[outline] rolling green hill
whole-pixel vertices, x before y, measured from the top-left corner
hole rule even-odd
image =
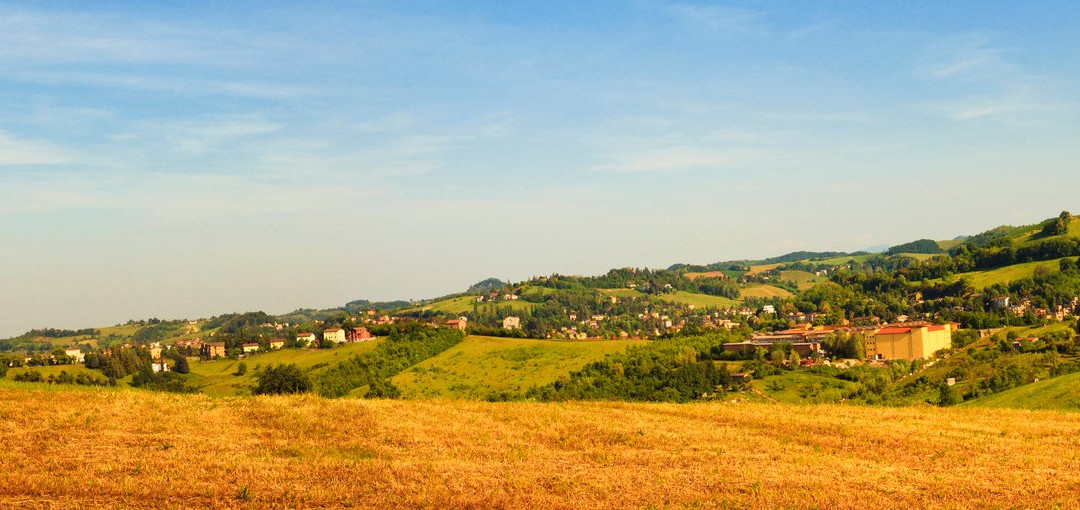
[[[825,277],[817,276],[810,272],[797,270],[786,270],[781,271],[780,278],[796,285],[800,291],[805,290],[819,283],[828,280]]]
[[[392,380],[406,398],[452,397],[457,398],[483,398],[500,393],[521,394],[532,386],[549,383],[611,353],[622,351],[629,346],[648,343],[640,340],[573,341],[534,340],[476,336],[468,336],[461,343],[434,357],[426,360],[395,376]]]
[[[225,359],[205,362],[195,361],[190,362],[192,384],[201,388],[201,392],[214,396],[222,396],[247,394],[255,384],[255,368],[259,366],[263,367],[276,364],[297,364],[300,368],[316,371],[345,360],[353,355],[365,353],[374,349],[379,340],[365,342],[350,343],[331,349],[284,349],[267,353],[256,354],[240,360]],[[241,376],[234,376],[240,361],[248,365],[248,372]]]
[[[1053,378],[1043,380],[965,402],[960,405],[970,407],[1067,410],[1072,411],[1080,411],[1080,373],[1073,373]]]
[[[677,303],[691,305],[700,308],[716,307],[723,308],[728,308],[741,305],[741,301],[721,296],[715,296],[704,294],[681,291],[668,294],[662,294],[657,297],[661,300],[672,303]]]
[[[977,271],[957,274],[957,278],[968,278],[974,287],[981,289],[999,283],[1007,283],[1019,279],[1032,277],[1037,267],[1044,266],[1055,272],[1059,270],[1059,264],[1061,259],[1052,259],[1054,260],[1040,261],[1018,264],[1003,267],[985,271]],[[1076,260],[1076,257],[1066,257],[1071,259]]]
[[[471,312],[474,310],[474,306],[478,306],[482,309],[501,308],[508,308],[516,311],[525,310],[531,308],[534,304],[525,300],[507,301],[496,303],[476,303],[476,296],[460,296],[434,302],[426,305],[403,309],[397,313],[409,313],[423,311],[429,311],[453,315]]]

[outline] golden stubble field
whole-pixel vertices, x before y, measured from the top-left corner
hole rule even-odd
[[[456,401],[382,401],[328,400],[312,397],[219,398],[124,391],[49,391],[0,388],[0,508],[313,508],[320,507],[497,508],[1031,508],[1080,508],[1080,414],[1028,411],[918,408],[889,409],[842,406],[788,406],[764,404],[490,403]]]

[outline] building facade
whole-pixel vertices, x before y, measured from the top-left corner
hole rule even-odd
[[[874,334],[867,337],[865,341],[866,357],[873,360],[922,359],[931,357],[939,350],[951,348],[951,335],[956,326],[955,324],[932,325],[928,324],[915,324],[911,325],[890,326],[877,330]]]

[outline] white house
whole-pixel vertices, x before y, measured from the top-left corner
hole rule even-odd
[[[315,334],[308,332],[303,332],[298,334],[296,338],[298,342],[310,346],[317,343]]]
[[[164,359],[158,360],[160,361],[154,361],[151,365],[153,373],[166,372],[170,371],[169,367]]]
[[[344,329],[338,328],[331,328],[324,330],[323,335],[324,340],[330,341],[336,344],[346,343],[346,335]]]
[[[65,348],[65,354],[73,359],[77,362],[81,363],[85,361],[85,356],[78,347]]]

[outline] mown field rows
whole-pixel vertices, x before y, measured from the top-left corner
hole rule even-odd
[[[6,383],[0,397],[0,507],[41,508],[164,508],[177,507],[242,508],[384,507],[523,508],[1075,508],[1080,487],[1080,415],[1037,411],[713,403],[689,404],[572,403],[564,404],[334,400],[306,397],[211,398],[206,396],[99,390],[67,391],[26,389]]]

